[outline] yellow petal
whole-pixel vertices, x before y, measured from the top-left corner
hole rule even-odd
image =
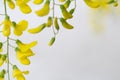
[[[25,4],[20,4],[19,7],[21,11],[25,14],[28,14],[32,12],[32,11],[29,5]]]
[[[15,78],[18,80],[25,80],[25,77],[23,75],[19,75]]]
[[[16,0],[16,3],[19,7],[21,4],[25,4],[29,2],[31,0]]]
[[[25,75],[29,74],[29,71],[23,71],[22,73],[27,74]]]
[[[92,8],[97,8],[101,6],[97,3],[97,2],[90,0],[84,0],[84,1],[88,6]]]
[[[62,12],[62,14],[65,19],[69,19],[73,17],[73,15],[67,11],[67,9],[63,6],[65,5],[60,5],[60,8]]]
[[[4,21],[4,25],[2,31],[3,35],[5,36],[9,36],[11,32],[10,30],[11,22],[9,19],[5,19]]]
[[[11,0],[6,1],[8,2],[8,4],[9,8],[14,9],[15,7],[15,6],[14,2]]]
[[[26,57],[24,57],[20,58],[20,60],[21,64],[25,65],[29,65],[30,64],[30,60]]]
[[[16,26],[14,26],[14,34],[18,36],[22,35],[23,31],[27,29],[28,25],[28,22],[25,20],[20,21],[17,25],[16,23]]]
[[[28,44],[25,44],[21,42],[18,41],[16,42],[18,46],[22,52],[25,52],[36,45],[37,43],[37,41],[34,41]]]
[[[23,31],[27,29],[28,25],[28,21],[24,20],[23,20],[19,22],[16,27],[17,27],[18,30]]]
[[[19,29],[14,29],[14,33],[17,37],[18,36],[22,35],[23,32],[18,30]]]
[[[47,23],[44,23],[34,28],[29,29],[28,32],[32,34],[35,34],[41,32],[44,28],[45,30],[46,24]]]
[[[28,57],[33,56],[35,54],[31,51],[33,50],[28,49],[30,50],[28,50],[25,52],[17,51],[16,54],[17,58]]]
[[[73,29],[74,27],[70,24],[63,18],[60,18],[60,20],[62,24],[63,27],[67,29]]]
[[[19,69],[14,69],[13,72],[12,76],[15,77],[23,74],[22,73]]]
[[[1,52],[4,50],[1,48],[0,51]]]
[[[2,66],[4,62],[4,60],[0,58],[0,66]]]
[[[52,25],[53,21],[52,22],[52,17],[48,17],[48,22],[47,20],[46,26],[49,27]]]
[[[59,0],[59,2],[65,2],[67,0]]]
[[[35,4],[39,4],[43,3],[44,0],[34,0],[33,3]]]
[[[41,16],[45,16],[49,14],[50,10],[50,2],[51,1],[47,0],[44,5],[40,10],[35,11],[35,12],[37,15],[43,17]]]
[[[0,77],[0,80],[4,80],[5,79]]]

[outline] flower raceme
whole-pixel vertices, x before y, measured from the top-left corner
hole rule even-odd
[[[23,71],[23,72],[15,65],[13,65],[13,71],[12,75],[15,79],[16,77],[16,80],[25,80],[25,78],[23,74],[29,74],[29,71]]]
[[[28,44],[25,44],[18,40],[16,42],[18,46],[15,50],[16,52],[16,56],[18,60],[19,60],[21,64],[25,65],[29,65],[30,64],[30,60],[27,58],[34,55],[34,54],[31,49],[33,47],[38,43],[35,41]]]

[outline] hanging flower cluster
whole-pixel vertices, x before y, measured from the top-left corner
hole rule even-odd
[[[92,8],[96,8],[108,6],[108,5],[113,4],[114,7],[117,7],[118,5],[118,0],[84,0],[84,1],[88,6]]]
[[[0,14],[0,16],[5,16],[4,20],[2,21],[0,21],[0,34],[1,34],[7,39],[4,41],[0,41],[0,67],[1,67],[5,64],[7,64],[7,68],[0,71],[0,80],[5,80],[5,76],[7,73],[7,79],[10,80],[10,67],[8,66],[12,66],[12,75],[15,80],[25,80],[25,75],[30,73],[28,72],[30,71],[24,71],[20,70],[16,64],[11,62],[9,56],[11,52],[10,51],[9,47],[12,47],[15,51],[15,55],[17,60],[23,65],[29,65],[31,62],[29,57],[31,57],[35,55],[34,51],[31,49],[37,45],[37,41],[33,41],[29,43],[25,43],[18,38],[23,35],[25,31],[26,31],[31,34],[37,34],[44,30],[46,28],[51,28],[53,32],[53,36],[52,37],[48,43],[49,46],[52,46],[54,43],[56,39],[56,37],[59,32],[61,28],[61,26],[66,29],[70,30],[74,28],[74,26],[69,23],[69,20],[73,18],[73,14],[76,8],[76,0],[3,0],[4,2],[3,6],[4,8],[4,14]],[[40,24],[37,26],[32,28],[28,28],[29,26],[29,21],[25,20],[26,19],[20,20],[17,22],[11,19],[9,14],[7,11],[7,9],[13,9],[13,11],[16,7],[24,14],[29,14],[32,12],[39,18],[47,16],[45,17],[47,17],[45,22]],[[119,6],[118,5],[118,0],[83,0],[89,7],[94,8],[102,8],[112,5],[115,7]],[[39,7],[40,4],[41,7],[38,9],[34,11],[35,10],[32,10],[32,6],[30,6],[30,2]],[[60,14],[55,14],[56,9],[55,8],[56,6],[60,8],[57,8],[60,10]],[[17,39],[11,38],[12,35],[14,35],[18,37]],[[11,44],[11,41],[15,41],[14,42],[16,46],[13,46],[13,44]],[[43,5],[42,7],[41,5]],[[51,13],[53,14],[50,14]]]
[[[3,0],[4,4],[3,3],[4,11],[6,13],[1,14],[0,12],[0,16],[5,16],[3,20],[1,21],[0,22],[0,34],[2,34],[5,38],[7,40],[3,41],[0,41],[0,67],[2,68],[3,66],[3,65],[7,64],[5,69],[3,69],[0,72],[0,80],[6,80],[6,76],[8,80],[10,80],[13,77],[16,80],[26,80],[25,77],[26,74],[29,74],[29,71],[23,71],[19,68],[18,68],[17,64],[11,62],[10,57],[11,52],[10,47],[14,49],[16,58],[20,64],[25,65],[30,65],[31,62],[30,57],[34,56],[35,54],[33,50],[31,49],[37,45],[37,41],[33,41],[28,43],[25,43],[19,39],[19,37],[23,35],[25,31],[26,31],[31,34],[37,34],[39,33],[46,28],[51,28],[53,31],[53,35],[54,35],[50,40],[48,44],[50,46],[52,46],[54,44],[56,37],[56,35],[59,33],[60,27],[61,24],[65,29],[71,29],[75,28],[67,21],[73,18],[73,14],[76,7],[76,0]],[[40,23],[37,27],[31,28],[29,28],[29,21],[25,20],[26,19],[16,21],[12,19],[11,18],[12,15],[8,15],[10,14],[6,11],[9,9],[15,10],[13,9],[17,8],[24,14],[30,14],[31,12],[35,12],[33,13],[37,15],[36,16],[41,18],[46,16],[47,17],[45,22],[41,24]],[[32,6],[30,6],[30,2],[34,4],[35,5],[44,5],[37,10],[32,10]],[[56,9],[54,8],[58,5],[61,12],[61,17],[57,17],[59,16],[55,14]],[[12,38],[12,35],[15,35],[17,38]],[[10,76],[11,70],[12,70],[12,77]],[[15,42],[14,43],[14,46],[13,43],[11,45],[11,41]],[[74,3],[73,7],[72,5],[71,7],[71,3]],[[11,67],[12,65],[12,69],[11,69],[10,65]],[[50,14],[51,13],[53,14]]]

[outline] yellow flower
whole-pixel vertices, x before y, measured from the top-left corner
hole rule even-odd
[[[41,24],[34,28],[29,29],[28,32],[32,34],[35,34],[40,32],[44,29],[46,28],[46,23],[42,23],[44,24]]]
[[[31,7],[30,9],[29,5],[25,4],[21,4],[19,7],[21,11],[25,14],[28,14],[32,12]]]
[[[84,0],[84,1],[88,6],[92,8],[96,8],[100,7],[104,9],[108,9],[109,8],[108,5],[113,3],[114,5],[115,3],[117,7],[117,4],[116,3],[118,2],[115,0]]]
[[[111,0],[94,0],[94,2],[95,2],[101,6],[102,8],[107,9],[108,9],[108,2]]]
[[[45,16],[49,14],[50,10],[50,0],[46,0],[45,4],[43,6],[40,10],[35,11],[35,12],[37,15],[43,17],[41,16]]]
[[[16,42],[18,46],[15,50],[16,50],[16,56],[18,60],[19,60],[21,64],[28,65],[30,64],[30,59],[29,61],[28,57],[35,55],[34,54],[31,49],[33,47],[37,44],[37,41],[34,41],[28,44],[25,44],[20,41],[21,40],[17,40]]]
[[[28,0],[16,0],[17,7],[18,5],[20,9],[24,14],[28,14],[32,12],[32,11],[30,7],[30,6],[26,3],[30,1]]]
[[[30,49],[25,52],[20,52],[22,51],[18,48],[16,48],[17,56],[20,58],[25,57],[29,57],[34,55],[34,54],[31,49]]]
[[[11,0],[7,0],[7,1],[9,8],[14,9],[15,7],[15,5],[13,1]]]
[[[33,3],[35,4],[39,4],[43,3],[44,0],[34,0]]]
[[[60,22],[61,22],[63,27],[67,29],[73,29],[74,27],[70,24],[63,18],[60,18]]]
[[[20,63],[24,65],[29,65],[30,63],[30,59],[29,61],[28,57],[21,57],[23,58],[19,58]]]
[[[51,41],[47,44],[50,46],[52,46],[53,45],[55,41],[55,37],[53,37],[49,40]]]
[[[65,5],[60,5],[60,8],[62,12],[62,14],[65,19],[69,19],[73,17],[73,15],[69,12],[67,10],[64,6]]]
[[[9,36],[11,32],[10,30],[11,22],[8,16],[7,16],[4,21],[3,24],[4,25],[2,29],[2,32],[4,36]]]
[[[18,46],[19,49],[23,52],[25,52],[29,50],[30,48],[34,47],[37,43],[37,41],[34,41],[28,44],[23,43],[19,40],[16,41],[16,42]]]
[[[3,69],[0,73],[0,80],[4,80],[4,77],[6,73],[7,72]]]
[[[23,34],[23,30],[24,32],[26,30],[28,26],[28,22],[25,20],[20,21],[17,25],[15,22],[13,22],[14,32],[15,35],[19,36]]]
[[[31,49],[30,51],[30,49],[25,52],[23,52],[18,48],[16,48],[16,56],[18,60],[19,60],[21,64],[28,65],[30,64],[30,59],[29,61],[28,57],[35,55],[34,54],[32,51]]]
[[[16,0],[16,3],[18,6],[23,3],[27,3],[31,0]]]
[[[4,80],[4,79],[6,72],[4,69],[0,72],[0,80]]]
[[[13,71],[12,75],[15,79],[16,77],[16,80],[25,80],[25,78],[23,74],[24,74],[24,72],[29,72],[27,71],[22,72],[21,70],[20,72],[19,68],[15,65],[13,65]]]
[[[7,57],[6,54],[0,54],[0,65],[1,67],[4,63]]]
[[[97,8],[101,6],[97,3],[91,0],[84,0],[84,1],[88,6],[92,8]]]
[[[49,27],[52,25],[53,21],[52,22],[52,17],[48,17],[48,22],[47,20],[46,26]]]

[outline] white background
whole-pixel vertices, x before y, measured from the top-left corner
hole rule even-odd
[[[15,54],[11,47],[11,59],[10,57],[11,62],[17,64],[21,70],[30,70],[30,75],[26,76],[26,80],[120,80],[120,25],[120,13],[117,8],[112,8],[116,10],[110,10],[109,13],[105,13],[107,15],[102,15],[104,14],[104,10],[101,12],[97,10],[93,10],[95,11],[94,15],[91,14],[93,9],[89,8],[82,0],[77,0],[77,8],[74,14],[74,18],[69,21],[70,23],[74,25],[74,29],[72,30],[67,30],[61,27],[60,33],[57,37],[55,44],[51,47],[50,47],[46,44],[48,43],[50,38],[53,36],[52,31],[51,29],[47,29],[47,28],[42,32],[37,35],[31,35],[25,31],[24,35],[19,38],[19,40],[20,38],[23,42],[28,43],[34,40],[38,40],[39,44],[35,47],[33,49],[36,54],[36,55],[30,58],[31,62],[32,63],[28,66],[21,65],[16,59],[14,56]],[[34,13],[27,15],[22,14],[19,10],[17,6],[15,10],[8,10],[9,15],[11,16],[11,20],[17,21],[17,22],[21,20],[21,19],[25,19],[29,20],[30,27],[35,27],[40,24],[46,21],[46,18],[41,18],[37,17]],[[93,20],[94,22],[94,18],[98,21],[98,25],[96,27],[101,28],[99,29],[104,28],[102,31],[98,32],[94,30],[93,25],[91,25],[91,21]],[[2,6],[2,0],[0,2],[0,13],[4,13]],[[37,10],[40,7],[36,6],[35,6],[30,3],[33,9]],[[18,37],[12,36],[12,38],[16,38]],[[0,20],[3,20],[1,15],[0,19],[1,18]],[[56,12],[57,15],[60,12]],[[99,26],[102,24],[103,22],[103,26]],[[0,39],[3,39],[3,35],[2,38]]]

